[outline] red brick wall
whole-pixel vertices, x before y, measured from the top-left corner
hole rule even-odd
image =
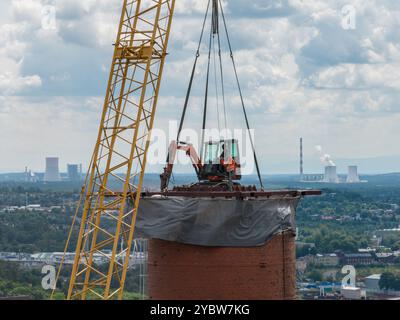
[[[177,243],[158,240],[150,240],[149,245],[148,282],[148,292],[150,299],[159,300],[209,300],[241,300],[252,299],[259,300],[282,299],[295,299],[296,294],[295,249],[295,242],[294,237],[290,232],[282,236],[276,236],[263,247],[241,248],[219,248],[185,245]]]

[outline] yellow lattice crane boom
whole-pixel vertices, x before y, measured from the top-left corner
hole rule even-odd
[[[88,295],[102,299],[122,299],[124,287],[134,233],[136,218],[144,176],[150,133],[153,126],[163,69],[166,56],[175,0],[124,0],[107,89],[98,136],[87,179],[82,192],[81,203],[79,209],[80,225],[73,267],[69,286],[68,299],[87,299]],[[98,267],[95,261],[100,257],[108,262]]]

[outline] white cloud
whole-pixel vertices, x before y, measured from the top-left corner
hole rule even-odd
[[[312,75],[308,81],[311,85],[321,88],[330,89],[343,89],[366,90],[379,88],[384,89],[393,89],[400,90],[400,80],[397,74],[393,73],[393,70],[400,70],[400,64],[343,64],[323,69]]]
[[[23,75],[21,71],[27,48],[27,44],[17,38],[20,36],[26,34],[27,30],[27,25],[22,23],[23,24],[5,24],[0,27],[0,95],[8,95],[15,94],[30,88],[40,87],[42,83],[40,76],[36,75]]]
[[[3,95],[7,95],[14,94],[23,90],[27,88],[38,87],[42,86],[42,82],[40,77],[36,75],[32,76],[21,77],[11,73],[7,73],[3,74],[0,74],[0,91]]]

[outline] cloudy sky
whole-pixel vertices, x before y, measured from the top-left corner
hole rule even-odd
[[[347,159],[356,164],[370,158],[383,158],[374,166],[363,171],[400,171],[400,165],[390,160],[399,156],[400,120],[399,94],[400,86],[400,1],[393,0],[225,0],[224,4],[251,124],[256,132],[256,144],[264,173],[297,172],[298,140],[301,135],[304,139],[306,156],[306,171],[322,171],[315,146],[319,145],[336,160]],[[26,165],[36,171],[43,171],[45,156],[57,156],[61,158],[61,169],[68,163],[87,163],[93,150],[120,11],[122,0],[2,0],[0,6],[0,172],[22,171]],[[170,46],[156,122],[158,128],[167,129],[169,120],[177,119],[180,114],[206,4],[206,0],[177,0],[177,11],[174,20]],[[240,123],[237,93],[234,88],[232,79],[227,79],[227,92],[230,111],[228,115],[229,121]],[[199,89],[195,89],[190,115],[197,119],[201,113],[199,102],[202,98],[201,75],[205,63],[202,59],[198,76]],[[54,6],[56,17],[55,29],[49,19],[50,6]]]

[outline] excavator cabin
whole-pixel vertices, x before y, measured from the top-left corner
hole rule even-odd
[[[218,142],[214,142],[212,141],[205,143],[204,150],[205,148],[203,163],[203,167],[200,172],[199,179],[201,181],[216,181],[231,180],[233,181],[241,179],[240,168],[240,161],[238,141],[233,139],[229,140],[222,140]]]

